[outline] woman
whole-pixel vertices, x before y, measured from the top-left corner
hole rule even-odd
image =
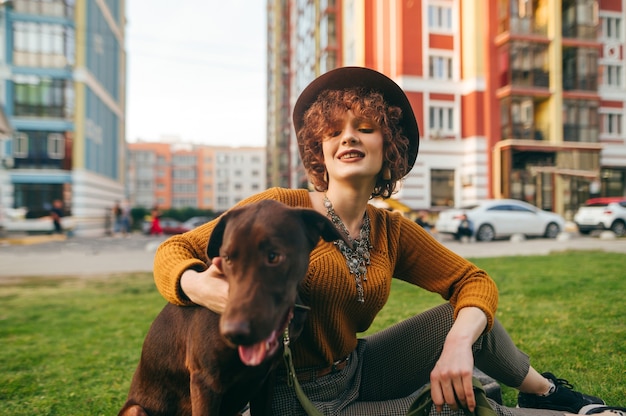
[[[432,383],[432,398],[437,409],[457,409],[457,402],[472,409],[475,405],[471,379],[474,366],[502,382],[520,389],[520,406],[560,409],[556,411],[498,408],[498,414],[543,414],[564,415],[564,409],[576,414],[583,405],[603,402],[599,399],[575,392],[551,375],[545,378],[529,365],[528,357],[517,349],[494,317],[498,298],[496,286],[486,273],[444,247],[413,221],[367,203],[374,196],[389,197],[395,190],[396,182],[407,174],[416,160],[419,141],[418,127],[408,99],[398,85],[382,74],[365,68],[347,67],[328,72],[311,83],[298,98],[293,115],[301,158],[316,191],[273,188],[242,201],[239,206],[270,197],[292,206],[310,207],[327,216],[354,244],[320,242],[310,256],[310,268],[299,292],[304,304],[312,307],[306,327],[292,347],[297,376],[305,393],[325,415],[404,415],[413,400],[412,394],[428,382]],[[163,296],[171,302],[182,305],[198,304],[220,312],[226,303],[228,286],[220,271],[221,259],[206,259],[206,245],[214,225],[213,221],[190,232],[170,238],[160,246],[155,258],[155,281]],[[357,333],[365,331],[388,299],[392,276],[438,293],[449,302],[364,339],[357,339]],[[273,413],[279,415],[304,415],[293,389],[283,375],[278,377],[273,403]]]

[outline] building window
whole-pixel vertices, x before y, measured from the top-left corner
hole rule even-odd
[[[432,169],[430,173],[431,187],[431,206],[452,207],[454,206],[454,170],[442,169]]]
[[[598,15],[597,0],[562,0],[561,4],[562,12],[562,33],[564,37],[569,38],[587,39],[591,40],[597,38]]]
[[[604,86],[621,87],[622,83],[622,65],[605,65],[601,67],[602,75],[601,73],[602,79],[602,83]]]
[[[52,133],[48,135],[48,154],[50,158],[55,159],[63,159],[65,155],[65,149],[64,136],[59,133]]]
[[[510,45],[504,45],[500,50],[500,86],[510,85],[529,87],[549,87],[548,57],[548,44],[535,44],[524,42],[511,42]]]
[[[589,100],[564,100],[563,105],[563,137],[564,141],[598,143],[598,130],[599,126],[598,115],[598,102]]]
[[[547,136],[547,127],[546,123],[540,123],[535,117],[534,102],[532,98],[521,96],[504,97],[500,102],[501,136],[503,140],[509,139],[528,140],[544,140]]]
[[[19,13],[42,15],[71,18],[74,17],[75,0],[19,0],[14,2],[14,10]]]
[[[14,134],[14,146],[13,157],[27,157],[28,153],[28,135],[24,133],[18,133],[20,132]]]
[[[429,74],[430,78],[435,79],[448,80],[452,79],[452,60],[450,57],[434,56],[429,56]]]
[[[608,40],[614,40],[619,41],[622,37],[621,30],[622,32],[622,19],[619,17],[603,17],[601,22],[602,34],[603,37]]]
[[[57,132],[36,130],[25,130],[20,132],[16,132],[14,136],[14,146],[15,168],[20,169],[70,169],[69,161],[65,160],[65,133],[61,132]]]
[[[623,119],[622,114],[618,113],[606,113],[602,115],[602,132],[608,135],[616,136],[621,135],[622,131],[622,125]]]
[[[16,21],[13,25],[14,42],[13,46],[13,62],[16,66],[39,67],[46,67],[63,68],[71,66],[75,63],[75,34],[73,28],[57,24]]]
[[[437,4],[432,4],[428,6],[428,25],[429,29],[438,31],[452,32],[452,9],[451,5]]]
[[[73,83],[63,79],[57,79],[35,76],[29,76],[16,74],[13,81],[14,93],[14,114],[17,116],[24,116],[58,118],[69,118],[73,117],[74,97]]]
[[[562,65],[563,89],[567,91],[572,90],[578,90],[593,91],[597,90],[598,68],[598,50],[591,48],[565,48],[563,51],[563,63]]]
[[[431,106],[429,109],[429,127],[433,135],[446,134],[453,134],[455,130],[454,127],[454,111],[451,104],[450,106]]]

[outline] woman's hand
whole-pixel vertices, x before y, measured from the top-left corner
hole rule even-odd
[[[194,303],[205,307],[219,314],[223,313],[225,309],[228,297],[228,284],[222,271],[221,257],[215,257],[207,270],[200,272],[191,269],[187,270],[182,274],[180,282],[181,287],[186,296]]]
[[[458,410],[458,404],[473,412],[476,406],[472,380],[474,364],[472,346],[484,330],[487,322],[485,314],[479,308],[469,307],[460,310],[456,320],[446,338],[441,355],[430,375],[431,385],[431,395],[437,411],[441,412],[445,403],[454,410]]]

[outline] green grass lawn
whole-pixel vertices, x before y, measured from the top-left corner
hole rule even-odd
[[[150,273],[118,275],[95,279],[50,279],[34,278],[0,286],[0,415],[115,415],[125,400],[131,377],[139,358],[142,342],[149,325],[165,303],[155,288]],[[626,404],[626,255],[595,252],[571,252],[545,256],[475,259],[475,263],[489,272],[497,282],[501,292],[498,316],[519,347],[531,355],[533,365],[540,371],[550,371],[573,382],[581,390],[599,395],[611,404]],[[375,331],[441,302],[437,296],[401,282],[394,282],[391,299],[370,330]],[[515,390],[504,389],[505,403],[515,405]]]

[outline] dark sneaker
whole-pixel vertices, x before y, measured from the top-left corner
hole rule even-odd
[[[587,405],[582,408],[579,413],[583,415],[602,414],[604,413],[613,414],[621,416],[626,416],[626,408],[622,407],[606,406],[598,404],[590,404],[592,405]]]
[[[566,380],[556,378],[552,373],[546,372],[541,375],[552,381],[557,389],[551,394],[547,396],[541,396],[533,394],[529,394],[520,392],[518,396],[518,407],[523,408],[527,408],[546,409],[564,411],[576,414],[586,405],[595,404],[605,405],[604,401],[596,397],[583,394],[574,390],[572,385]]]

